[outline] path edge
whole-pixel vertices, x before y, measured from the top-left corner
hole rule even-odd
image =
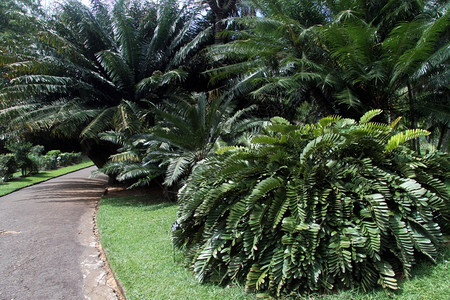
[[[104,266],[106,270],[108,276],[113,279],[110,286],[114,291],[118,297],[119,300],[127,300],[125,293],[125,289],[117,278],[116,273],[112,270],[106,251],[102,246],[100,239],[100,233],[98,227],[97,216],[100,205],[103,198],[106,195],[107,189],[106,187],[105,190],[100,200],[97,200],[95,206],[93,217],[93,227],[94,225],[93,231],[95,236],[96,242],[96,246],[100,254],[99,258],[104,262]]]

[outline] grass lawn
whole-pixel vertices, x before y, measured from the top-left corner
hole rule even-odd
[[[175,253],[171,242],[170,233],[172,224],[175,219],[177,208],[175,204],[157,201],[150,202],[142,197],[131,197],[117,198],[103,197],[97,217],[102,246],[106,251],[112,268],[125,289],[127,299],[181,299],[185,300],[192,299],[254,299],[241,288],[237,287],[223,288],[216,286],[199,284],[189,271],[183,267],[183,259],[181,253]]]
[[[176,217],[176,204],[163,202],[156,197],[151,200],[146,196],[137,197],[130,196],[126,197],[103,197],[98,214],[98,223],[102,246],[106,251],[113,270],[124,287],[128,299],[229,299],[256,299],[255,295],[246,294],[242,287],[237,286],[226,288],[210,285],[202,285],[197,282],[190,271],[186,270],[183,266],[183,257],[181,253],[175,252],[172,246],[170,235],[171,226]],[[379,290],[366,294],[354,291],[344,291],[334,295],[311,295],[305,299],[324,299],[328,300],[351,299],[450,299],[450,252],[448,248],[444,256],[439,258],[437,265],[425,263],[417,267],[414,272],[415,276],[410,280],[404,280],[401,284],[401,291],[397,292]]]
[[[94,165],[92,161],[88,159],[84,159],[81,163],[74,165],[64,167],[54,170],[45,171],[41,171],[37,174],[25,177],[20,177],[20,172],[15,174],[16,177],[7,182],[0,184],[0,196],[2,196],[31,185],[37,183],[56,177],[78,170]]]

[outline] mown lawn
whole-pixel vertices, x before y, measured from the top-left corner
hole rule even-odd
[[[19,177],[20,173],[15,173],[18,175],[11,180],[0,185],[0,196],[2,196],[10,193],[25,187],[56,177],[75,171],[94,165],[92,161],[88,159],[84,159],[81,163],[74,165],[64,167],[54,170],[45,171],[41,171],[37,174],[25,177]]]
[[[223,288],[211,285],[202,285],[198,283],[189,271],[183,268],[183,259],[181,254],[172,247],[170,236],[171,226],[175,219],[177,209],[175,204],[156,200],[151,202],[142,197],[131,197],[117,198],[103,197],[97,217],[102,246],[106,250],[111,266],[125,290],[128,299],[222,299],[254,299],[254,297],[246,294],[243,288],[235,287]]]
[[[150,200],[148,196],[130,197],[103,197],[97,217],[102,246],[106,251],[113,270],[124,287],[128,299],[244,299],[255,299],[256,295],[246,294],[243,288],[238,286],[223,288],[211,285],[202,285],[197,282],[190,271],[186,270],[183,266],[183,255],[172,247],[170,232],[171,226],[176,217],[176,205],[162,201],[156,197]],[[379,290],[366,294],[355,291],[345,291],[332,295],[310,295],[304,299],[324,299],[328,300],[351,299],[450,299],[450,252],[448,248],[435,266],[426,262],[418,266],[414,271],[415,277],[410,280],[404,280],[400,285],[402,290],[398,292]]]

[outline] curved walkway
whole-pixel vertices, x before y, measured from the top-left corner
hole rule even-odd
[[[0,198],[0,299],[115,299],[115,294],[106,284],[106,272],[100,259],[93,230],[93,218],[96,203],[100,198],[108,181],[105,175],[94,178],[89,178],[94,166],[50,180],[15,192]]]

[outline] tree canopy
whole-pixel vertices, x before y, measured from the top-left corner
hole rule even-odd
[[[99,1],[94,1],[92,10],[76,1],[66,1],[61,4],[54,14],[39,31],[36,51],[26,56],[21,53],[7,53],[3,55],[4,76],[11,79],[0,95],[4,107],[0,115],[3,120],[8,120],[9,131],[21,130],[25,127],[33,130],[50,129],[56,133],[70,136],[80,135],[81,141],[88,144],[98,140],[98,133],[109,129],[132,130],[134,115],[126,101],[136,104],[140,107],[147,107],[146,101],[160,103],[166,98],[175,97],[186,90],[182,85],[188,76],[188,61],[198,49],[200,45],[208,40],[208,31],[203,31],[205,24],[199,10],[188,10],[179,6],[177,1],[165,1],[160,4],[136,1],[119,1],[109,10]],[[106,161],[99,161],[100,166]]]

